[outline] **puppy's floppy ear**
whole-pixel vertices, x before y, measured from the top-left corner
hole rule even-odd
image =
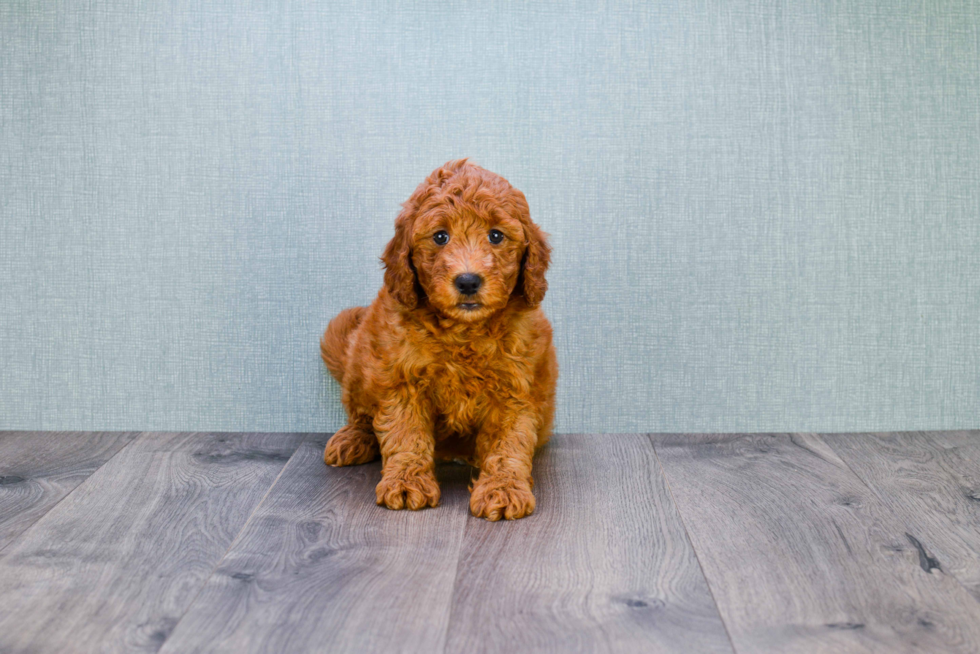
[[[522,263],[522,290],[526,303],[532,307],[537,306],[544,298],[548,285],[545,275],[549,265],[551,248],[547,242],[547,235],[535,224],[530,219],[527,213],[526,220],[522,219],[525,236],[525,250]]]
[[[381,258],[385,268],[384,281],[386,288],[393,297],[408,308],[413,309],[417,306],[419,298],[416,288],[417,284],[416,274],[411,259],[411,233],[414,220],[414,203],[406,203],[405,207],[396,219],[395,224],[395,235],[388,243]]]

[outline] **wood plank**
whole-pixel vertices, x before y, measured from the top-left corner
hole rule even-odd
[[[66,496],[136,436],[136,432],[56,432],[0,431],[0,551]]]
[[[343,468],[328,468],[321,459],[325,440],[302,445],[198,598],[160,651],[169,653],[210,652],[439,652],[444,636],[463,527],[468,515],[468,468],[451,464],[438,467],[443,499],[439,507],[418,512],[389,510],[376,506],[374,489],[380,478],[380,463]]]
[[[197,593],[304,436],[298,435],[228,434],[172,434],[146,433],[122,450],[3,551],[0,562],[0,651],[75,652],[110,651],[156,651]]]
[[[533,516],[507,524],[468,520],[458,571],[446,652],[665,652],[732,652],[731,646],[679,516],[671,500],[648,437],[640,435],[556,435],[535,461],[537,509]]]
[[[920,564],[919,552],[906,535],[907,528],[847,467],[823,440],[813,435],[672,435],[653,438],[670,486],[737,651],[810,652],[980,652],[980,607],[956,581],[936,569],[926,571]]]
[[[922,550],[921,563],[937,566],[960,581],[975,598],[980,602],[980,431],[916,432],[880,434],[845,434],[825,436],[825,440],[848,465],[903,522]]]

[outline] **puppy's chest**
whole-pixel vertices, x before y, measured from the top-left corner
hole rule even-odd
[[[440,351],[428,367],[427,374],[430,396],[442,418],[457,428],[476,427],[490,406],[514,395],[522,385],[523,367],[514,363],[514,358],[499,350],[481,351],[474,348],[465,347]]]

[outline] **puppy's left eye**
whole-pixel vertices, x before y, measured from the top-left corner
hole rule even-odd
[[[494,229],[489,232],[489,241],[493,244],[498,244],[502,242],[505,235],[500,230]]]

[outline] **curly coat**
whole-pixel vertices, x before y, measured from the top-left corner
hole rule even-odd
[[[539,306],[546,293],[550,249],[545,235],[531,220],[526,197],[503,178],[463,159],[449,162],[431,173],[409,198],[395,222],[395,234],[383,252],[384,286],[370,306],[345,309],[331,321],[321,341],[321,357],[340,386],[349,422],[329,440],[323,456],[328,466],[358,465],[382,457],[382,478],[377,487],[377,503],[391,509],[437,507],[441,494],[435,475],[434,458],[463,458],[480,470],[472,486],[470,507],[473,515],[491,520],[520,518],[534,512],[532,456],[551,436],[558,369],[550,324]],[[475,293],[458,279],[463,275],[481,280]]]

